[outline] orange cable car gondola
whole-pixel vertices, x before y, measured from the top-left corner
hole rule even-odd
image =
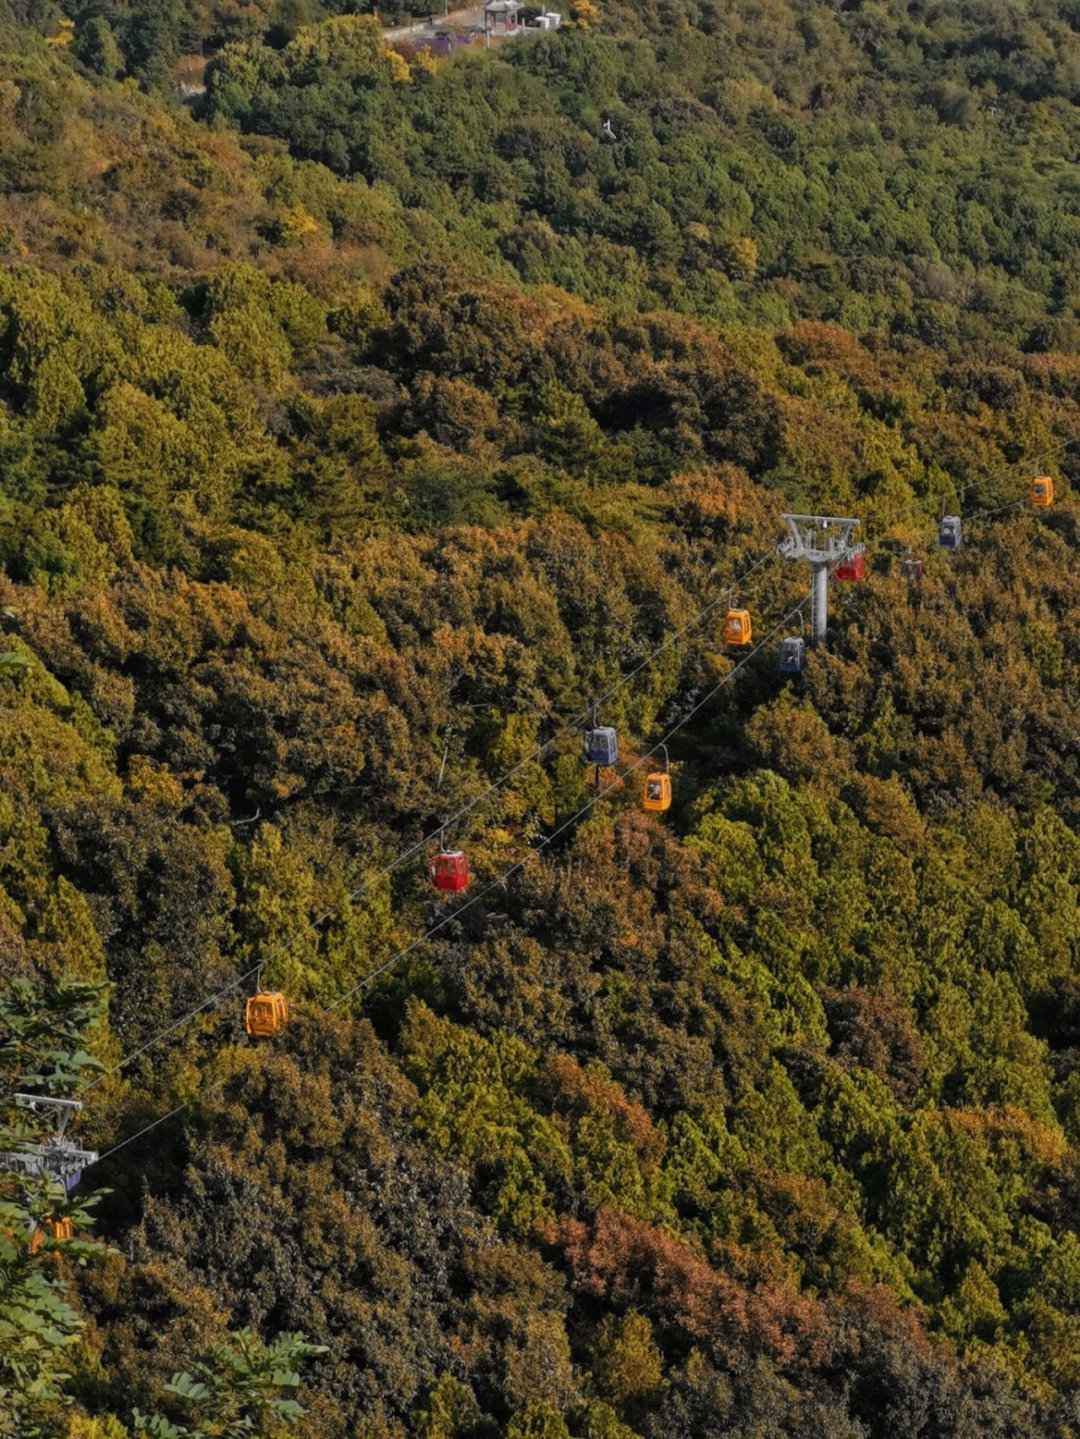
[[[1054,486],[1052,476],[1037,476],[1032,479],[1031,486],[1031,506],[1036,509],[1049,509],[1054,503]]]
[[[646,776],[642,805],[644,810],[652,812],[665,812],[670,808],[672,801],[672,791],[668,757],[666,747],[660,744],[659,748],[663,750],[665,767],[664,771],[651,773]]]
[[[458,893],[466,889],[471,881],[467,858],[464,852],[460,850],[451,851],[442,850],[430,858],[429,865],[430,883],[435,890],[447,893]]]
[[[275,1037],[282,1032],[289,1019],[288,1004],[284,993],[257,990],[256,994],[247,999],[245,1010],[245,1030],[249,1036],[263,1038]]]
[[[727,612],[724,633],[724,642],[730,646],[740,648],[747,647],[752,644],[752,623],[749,611],[744,609],[732,609]]]
[[[44,1219],[40,1224],[34,1223],[30,1231],[29,1244],[30,1255],[37,1255],[41,1250],[46,1237],[56,1242],[73,1240],[74,1236],[73,1222],[69,1216],[51,1216]]]

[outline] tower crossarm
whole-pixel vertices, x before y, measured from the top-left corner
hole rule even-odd
[[[56,1119],[55,1137],[59,1139],[63,1138],[68,1123],[72,1116],[83,1109],[81,1101],[56,1098],[51,1096],[16,1093],[13,1097],[16,1106],[38,1115],[54,1115]]]
[[[860,522],[857,518],[843,517],[804,515],[786,513],[781,516],[788,529],[788,537],[778,545],[779,553],[785,558],[805,561],[815,566],[833,565],[848,557],[853,549],[852,534]]]

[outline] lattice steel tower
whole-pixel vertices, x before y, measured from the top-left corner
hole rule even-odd
[[[856,552],[851,535],[861,521],[853,518],[785,514],[781,517],[788,526],[789,537],[778,546],[778,551],[783,557],[793,560],[804,560],[810,564],[812,573],[810,639],[814,646],[823,645],[825,640],[828,608],[828,582],[830,571],[838,564],[853,556]]]

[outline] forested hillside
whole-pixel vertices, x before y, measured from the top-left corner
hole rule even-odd
[[[103,1156],[67,1199],[30,1175],[0,1183],[0,1434],[92,1439],[246,1432],[361,1439],[964,1439],[1080,1436],[1080,581],[1074,477],[1080,457],[1080,12],[1053,5],[575,5],[562,31],[444,60],[386,49],[375,20],[317,4],[57,5],[0,2],[0,1076],[1,1150],[45,1137],[10,1098],[17,1089],[83,1099],[70,1133]],[[779,638],[799,632],[809,572],[775,553],[787,509],[859,517],[867,579],[833,587],[829,638],[794,679],[777,674]],[[247,1037],[243,1003],[257,985],[287,994],[292,1016],[277,1038]],[[458,897],[432,893],[426,864],[440,845],[467,851],[473,885]],[[619,730],[617,766],[585,766],[581,730],[597,716]],[[194,114],[175,100],[176,62],[192,52],[208,60]],[[660,815],[640,804],[666,742],[675,803]],[[740,654],[722,639],[728,606],[750,610],[757,646]],[[964,516],[962,549],[938,548],[941,514]],[[1053,508],[1028,505],[1032,474],[1054,477]]]

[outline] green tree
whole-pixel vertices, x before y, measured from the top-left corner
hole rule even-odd
[[[123,55],[111,25],[103,15],[94,15],[78,26],[72,52],[86,65],[97,74],[108,80],[115,79],[124,67]]]
[[[177,1372],[165,1389],[185,1418],[175,1421],[158,1415],[151,1418],[134,1411],[135,1432],[157,1439],[218,1439],[240,1439],[252,1435],[273,1439],[302,1418],[305,1410],[294,1396],[300,1385],[299,1366],[328,1351],[322,1346],[309,1344],[298,1334],[284,1333],[267,1345],[248,1328],[231,1334],[230,1342],[211,1345],[199,1355],[190,1372]]]
[[[66,1296],[64,1284],[50,1261],[55,1250],[84,1261],[99,1247],[45,1227],[61,1219],[82,1230],[88,1223],[94,1196],[70,1198],[52,1173],[27,1173],[14,1169],[0,1175],[0,1433],[31,1439],[51,1433],[56,1414],[68,1402],[66,1352],[82,1328],[82,1320]],[[95,1062],[83,1047],[89,1032],[103,1020],[105,1005],[104,987],[68,978],[46,986],[17,980],[0,993],[0,1091],[6,1096],[0,1106],[0,1153],[23,1155],[48,1138],[50,1121],[14,1104],[12,1093],[16,1085],[28,1093],[59,1098],[71,1095]]]

